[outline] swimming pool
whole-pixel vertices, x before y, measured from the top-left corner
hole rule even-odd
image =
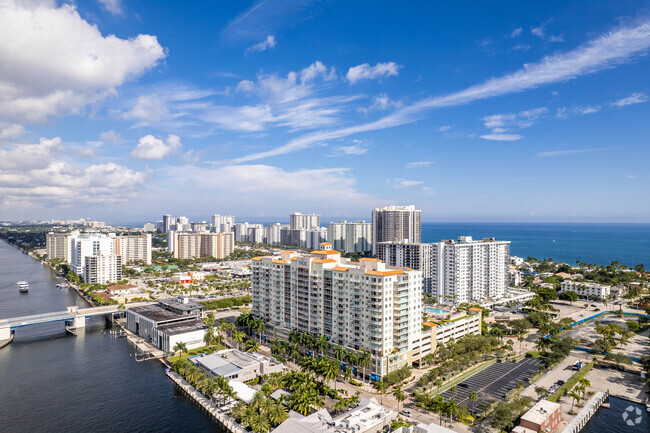
[[[449,310],[445,310],[436,308],[429,307],[425,307],[424,309],[426,313],[437,314],[445,314],[450,312]]]

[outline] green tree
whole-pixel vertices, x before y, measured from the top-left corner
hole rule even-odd
[[[256,340],[251,339],[247,339],[244,343],[244,350],[247,352],[255,352],[259,351],[260,345]]]
[[[440,424],[442,427],[442,416],[444,412],[445,404],[446,403],[444,397],[438,394],[431,401],[431,408],[432,410],[440,415]]]
[[[178,342],[173,348],[174,354],[177,352],[183,353],[187,353],[188,351],[186,344],[187,343],[182,342]]]
[[[540,386],[536,386],[535,389],[535,391],[540,399],[542,398],[546,398],[549,394],[548,389],[544,387]]]
[[[476,392],[472,391],[471,391],[468,396],[469,400],[472,401],[472,413],[475,414],[475,403],[478,399],[478,396]]]
[[[253,431],[257,433],[264,433],[269,432],[271,427],[268,418],[265,414],[261,413],[257,413],[256,415],[252,416],[248,424]]]
[[[241,343],[244,341],[245,333],[240,331],[233,331],[232,338],[234,343],[237,343],[239,346],[240,351],[241,349]]]
[[[393,395],[396,399],[398,403],[398,413],[400,410],[400,406],[401,402],[405,400],[406,396],[400,385],[399,385],[394,388],[394,389],[392,393]]]
[[[383,396],[386,392],[388,390],[388,386],[386,384],[383,380],[384,379],[380,379],[380,380],[376,382],[374,386],[375,388],[379,393],[381,397],[381,403],[383,406]]]
[[[581,397],[580,392],[574,389],[575,390],[570,391],[567,395],[572,398],[572,404],[571,411],[573,411],[574,405],[576,402],[577,401],[579,403],[581,399]]]

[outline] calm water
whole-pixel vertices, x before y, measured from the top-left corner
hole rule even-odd
[[[162,364],[156,361],[136,363],[130,355],[134,350],[125,338],[115,339],[109,335],[103,319],[93,319],[86,330],[75,337],[66,333],[62,322],[17,329],[13,343],[0,350],[0,432],[7,432],[216,432],[223,431],[196,405],[176,391],[172,382],[165,376]],[[0,318],[63,310],[69,305],[86,306],[74,291],[56,289],[55,273],[8,244],[0,240]],[[20,294],[14,283],[22,278],[30,282],[29,294]]]
[[[550,258],[572,264],[576,261],[606,265],[615,260],[630,267],[640,263],[650,269],[650,224],[573,224],[563,223],[551,224],[533,223],[529,224],[521,223],[422,223],[422,242],[435,242],[445,239],[454,239],[462,235],[468,235],[478,239],[485,237],[494,237],[498,240],[511,240],[511,254],[522,257],[531,256],[539,258]]]
[[[615,397],[610,397],[609,401],[611,405],[610,409],[601,408],[582,431],[581,433],[648,433],[650,430],[650,420],[644,406],[626,401]]]

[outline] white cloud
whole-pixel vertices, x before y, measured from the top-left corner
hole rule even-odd
[[[571,80],[581,76],[591,74],[620,65],[638,56],[646,54],[650,45],[650,21],[645,21],[633,27],[624,27],[607,33],[573,50],[548,56],[536,63],[527,64],[518,71],[499,77],[489,79],[482,83],[448,95],[427,98],[413,104],[405,106],[375,121],[333,130],[307,134],[293,139],[283,145],[273,149],[236,158],[235,162],[239,163],[251,161],[301,150],[325,141],[365,132],[385,129],[414,122],[422,118],[427,110],[461,105],[488,98],[529,90],[543,85]]]
[[[629,96],[618,100],[610,104],[613,106],[620,107],[635,104],[648,102],[648,98],[646,94],[639,92],[635,92]]]
[[[429,187],[423,187],[421,192],[427,195],[431,195],[435,192],[433,188]]]
[[[341,146],[337,147],[335,152],[327,156],[357,155],[361,155],[366,154],[369,150],[364,140],[352,140],[355,144],[347,146]]]
[[[515,38],[521,35],[523,31],[524,30],[520,27],[513,30],[510,35],[513,38]]]
[[[167,156],[176,153],[182,148],[182,144],[178,136],[170,134],[164,142],[162,139],[157,138],[152,135],[147,135],[139,139],[139,143],[131,153],[133,157],[141,159],[162,159]]]
[[[120,15],[123,13],[122,4],[122,0],[98,0],[107,11],[114,15]]]
[[[81,168],[60,158],[63,148],[59,137],[51,139],[41,139],[39,144],[22,144],[7,150],[0,150],[0,203],[4,206],[13,206],[18,208],[40,206],[55,206],[124,201],[137,195],[149,174],[144,172],[138,172],[111,162]]]
[[[414,162],[410,162],[405,165],[409,169],[420,168],[427,167],[433,164],[435,164],[435,162],[431,161],[418,161]]]
[[[573,110],[575,113],[580,115],[593,114],[598,112],[602,109],[601,108],[600,106],[585,106],[581,107],[575,107]]]
[[[603,151],[607,150],[611,150],[611,148],[592,148],[588,149],[578,149],[564,150],[554,151],[540,152],[536,154],[536,158],[545,158],[552,157],[565,156],[577,154],[589,153]]]
[[[109,130],[109,131],[102,132],[99,137],[102,142],[112,144],[119,144],[123,142],[123,140],[121,134],[117,133],[113,130]]]
[[[252,52],[261,52],[271,48],[275,47],[277,43],[273,35],[268,35],[263,41],[252,46],[246,49],[245,52],[246,54]]]
[[[11,124],[0,122],[0,142],[11,139],[16,138],[22,135],[25,130],[23,125],[19,124]]]
[[[444,125],[437,128],[438,133],[439,132],[444,132],[449,130],[453,127],[449,125]]]
[[[393,108],[397,108],[403,105],[401,101],[394,101],[389,98],[387,94],[382,94],[373,98],[373,102],[368,108],[360,107],[356,110],[365,114],[366,114],[372,111],[382,111]]]
[[[391,183],[397,188],[403,188],[420,185],[424,183],[424,181],[416,180],[411,180],[399,178],[394,178],[396,179],[388,179],[389,183]]]
[[[247,93],[248,93],[252,92],[255,88],[255,84],[253,81],[249,80],[241,80],[236,87],[236,91]]]
[[[80,112],[83,107],[115,94],[115,89],[126,81],[138,77],[166,56],[155,36],[141,35],[128,39],[121,39],[113,35],[103,36],[97,27],[88,23],[78,13],[73,5],[65,4],[58,7],[51,1],[32,2],[13,0],[5,0],[0,15],[0,104],[0,117],[27,122],[42,122],[54,117]]]
[[[137,120],[140,122],[135,126],[148,126],[159,122],[170,117],[170,112],[166,105],[165,101],[160,98],[157,94],[139,96],[134,106],[127,112],[122,114],[122,118],[126,120]]]
[[[518,134],[512,134],[494,133],[496,134],[491,134],[481,135],[480,137],[487,140],[496,141],[515,141],[523,138],[523,136]]]
[[[366,63],[349,68],[346,78],[353,84],[362,79],[375,79],[390,76],[397,76],[400,66],[393,62],[388,62],[386,63],[378,63],[374,66],[370,66],[370,64]]]

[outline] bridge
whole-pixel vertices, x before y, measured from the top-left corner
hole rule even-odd
[[[109,315],[122,311],[122,306],[124,309],[151,304],[153,302],[138,302],[125,305],[114,305],[79,309],[75,306],[70,306],[64,311],[44,313],[33,315],[0,319],[0,341],[11,339],[13,332],[18,328],[33,325],[61,321],[65,321],[67,329],[85,328],[86,319],[93,317]]]

